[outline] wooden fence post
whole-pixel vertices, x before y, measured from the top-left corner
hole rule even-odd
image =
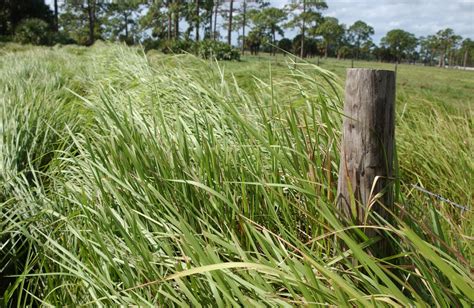
[[[387,213],[378,202],[390,209],[393,205],[393,195],[391,181],[393,171],[394,137],[395,73],[391,71],[368,69],[348,69],[346,79],[343,130],[337,199],[337,205],[340,212],[344,217],[358,224],[370,224],[374,222],[367,218],[368,210],[376,212],[386,219]],[[376,255],[384,255],[388,247],[381,240],[380,245],[375,246],[378,251]],[[366,229],[365,233],[371,238],[378,233],[373,229]],[[382,193],[381,197],[376,194]]]

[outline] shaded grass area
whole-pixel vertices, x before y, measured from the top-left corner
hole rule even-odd
[[[342,80],[328,70],[310,64],[270,63],[253,58],[237,63],[215,63],[188,56],[145,55],[140,50],[111,45],[98,45],[88,49],[71,47],[52,50],[32,47],[19,53],[5,52],[0,60],[1,105],[0,178],[2,188],[0,196],[1,288],[4,303],[12,305],[125,305],[208,306],[271,305],[406,306],[411,305],[468,306],[473,304],[472,249],[472,209],[462,211],[413,189],[412,184],[423,186],[466,206],[472,202],[472,99],[468,94],[458,108],[449,91],[445,99],[433,100],[412,88],[399,90],[397,116],[397,144],[400,169],[396,194],[398,200],[393,223],[380,222],[380,234],[390,238],[398,253],[386,259],[373,258],[367,249],[379,239],[365,237],[360,227],[339,219],[334,209],[340,137]],[[336,237],[346,249],[334,243]]]

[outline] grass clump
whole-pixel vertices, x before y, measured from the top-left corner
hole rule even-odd
[[[24,54],[9,53],[2,58],[1,178],[0,237],[2,242],[3,302],[16,305],[137,305],[256,306],[275,305],[406,306],[410,305],[469,306],[473,301],[472,253],[469,241],[472,236],[471,209],[462,212],[418,193],[411,188],[413,178],[430,183],[433,190],[445,189],[449,184],[439,172],[457,169],[443,161],[433,163],[439,173],[437,177],[424,167],[411,171],[410,166],[422,166],[418,154],[411,154],[405,147],[416,138],[416,114],[423,111],[414,108],[398,118],[399,141],[401,170],[397,224],[382,226],[399,252],[388,259],[375,259],[365,250],[376,241],[361,234],[358,227],[339,221],[334,210],[342,105],[337,78],[333,73],[309,64],[297,68],[269,67],[267,77],[256,71],[252,82],[246,80],[243,87],[230,68],[187,55],[146,57],[141,50],[107,45],[83,51],[34,49]],[[460,179],[450,196],[462,203],[471,198],[465,194],[471,182]],[[458,139],[461,131],[473,133],[468,121],[444,126]],[[349,248],[343,251],[333,244],[335,235]],[[452,141],[456,153],[462,154],[465,146]],[[472,168],[472,159],[463,157],[464,168]],[[430,105],[433,112],[440,111],[436,105]]]

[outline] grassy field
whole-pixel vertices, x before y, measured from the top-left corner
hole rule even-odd
[[[397,253],[381,260],[370,255],[367,249],[379,239],[366,237],[359,226],[339,219],[335,210],[344,74],[351,61],[321,60],[319,68],[313,60],[295,65],[283,57],[243,57],[243,61],[215,63],[184,55],[170,56],[121,46],[97,44],[91,48],[72,47],[40,48],[13,46],[0,47],[0,184],[0,296],[5,305],[28,305],[251,306],[472,306],[474,302],[473,251],[473,130],[474,73],[406,65],[397,66],[397,163],[396,208],[392,221],[377,227],[390,239]],[[459,208],[415,189],[415,184],[465,207]],[[354,66],[394,68],[387,64],[356,62]],[[344,242],[344,250],[334,239]]]

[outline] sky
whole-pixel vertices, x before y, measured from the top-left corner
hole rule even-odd
[[[436,33],[439,29],[452,28],[456,34],[474,39],[474,0],[394,0],[390,1],[386,0],[367,0],[363,1],[359,0],[354,1],[344,0],[329,0],[327,9],[324,14],[335,17],[343,23],[349,25],[360,19],[371,25],[375,29],[374,42],[378,43],[381,38],[389,31],[396,28],[399,28],[412,33],[418,37]]]
[[[349,25],[358,20],[362,20],[373,27],[375,32],[372,38],[375,43],[379,43],[381,38],[390,30],[397,28],[413,33],[416,37],[434,34],[439,30],[446,28],[452,28],[456,34],[460,35],[464,38],[469,37],[474,40],[474,0],[355,0],[327,0],[328,8],[322,12],[324,15],[338,18],[340,22]],[[271,6],[281,7],[288,3],[288,0],[270,0]],[[287,31],[285,36],[291,38],[297,33],[294,31]],[[54,0],[46,0],[46,4],[51,4]],[[237,3],[243,0],[233,0]]]

